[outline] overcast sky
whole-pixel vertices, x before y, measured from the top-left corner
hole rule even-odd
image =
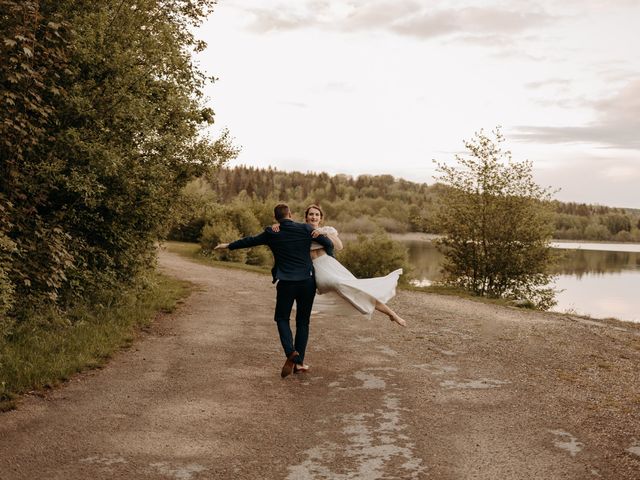
[[[483,127],[487,132],[500,124],[516,160],[531,159],[538,183],[560,189],[557,199],[640,209],[640,0],[435,1],[425,0],[222,0],[198,33],[210,46],[198,59],[206,71],[220,79],[206,90],[216,114],[216,130],[227,126],[243,151],[234,163],[282,169],[352,174],[388,174],[432,185],[435,171],[432,159],[453,163],[454,154],[463,151],[463,142]]]

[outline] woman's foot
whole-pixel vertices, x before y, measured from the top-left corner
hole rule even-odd
[[[391,315],[389,316],[390,320],[400,325],[401,326],[406,327],[406,321],[400,317],[396,314],[397,315]]]
[[[300,365],[301,364],[295,364],[293,372],[296,373],[306,373],[309,369],[310,368],[308,365],[304,364]]]

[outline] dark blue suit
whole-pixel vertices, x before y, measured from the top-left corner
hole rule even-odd
[[[296,350],[299,354],[298,363],[303,363],[308,337],[310,316],[316,289],[312,260],[310,254],[311,241],[315,240],[322,245],[329,251],[333,251],[333,243],[325,236],[320,236],[314,239],[310,236],[313,229],[310,225],[294,222],[288,218],[280,222],[280,232],[276,233],[269,227],[258,235],[241,239],[229,244],[228,249],[233,250],[243,248],[248,248],[260,245],[267,245],[271,250],[274,256],[275,264],[273,272],[274,280],[278,280],[277,287],[277,298],[274,318],[277,324],[281,342],[285,353],[287,357]],[[289,321],[294,300],[296,304],[296,334],[294,343]]]

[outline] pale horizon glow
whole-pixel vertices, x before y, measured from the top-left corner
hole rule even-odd
[[[226,127],[243,151],[231,164],[336,174],[387,174],[417,182],[434,183],[434,159],[448,163],[464,150],[463,142],[479,130],[491,131],[499,124],[515,160],[532,160],[537,183],[560,190],[555,199],[620,207],[640,208],[640,50],[640,2],[633,0],[566,0],[560,4],[549,0],[505,0],[496,2],[407,0],[300,0],[293,2],[270,0],[220,0],[214,12],[197,33],[210,47],[196,58],[206,71],[220,79],[205,90],[217,115],[213,135]]]

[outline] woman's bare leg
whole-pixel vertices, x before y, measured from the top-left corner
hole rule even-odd
[[[378,301],[376,301],[375,309],[387,315],[390,319],[390,320],[395,322],[402,326],[406,326],[405,320],[400,317],[391,309],[385,304]]]

